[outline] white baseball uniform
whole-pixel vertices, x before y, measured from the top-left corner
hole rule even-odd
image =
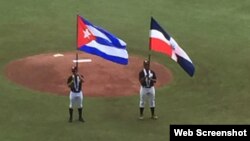
[[[83,84],[84,79],[82,75],[77,74],[78,68],[75,66],[71,68],[73,75],[71,75],[68,79],[67,83],[69,88],[70,88],[70,93],[69,97],[70,101],[69,108],[69,122],[72,122],[73,120],[73,107],[77,107],[78,109],[79,119],[79,121],[84,122],[85,122],[82,115],[83,105],[82,103],[83,101],[82,82]]]
[[[83,106],[83,99],[82,84],[82,79],[81,81],[80,76],[76,75],[71,75],[73,76],[69,77],[68,82],[69,84],[71,81],[72,85],[71,83],[71,89],[69,97],[70,101],[69,108],[77,107],[78,108],[82,108]]]
[[[146,77],[144,81],[142,83],[141,81],[140,94],[140,101],[139,106],[140,108],[144,108],[146,102],[147,96],[149,99],[149,106],[152,108],[156,107],[155,106],[155,91],[154,84],[156,82],[152,80],[156,80],[156,76],[154,72],[155,71],[150,70],[146,71],[146,69],[143,69],[139,74],[139,79],[143,79],[142,78]]]

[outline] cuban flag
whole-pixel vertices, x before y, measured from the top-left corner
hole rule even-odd
[[[99,56],[105,59],[119,64],[126,65],[128,64],[128,53],[126,49],[126,43],[114,35],[102,28],[94,25],[82,17],[78,15],[77,16],[77,49],[91,54]]]
[[[193,64],[191,60],[184,50],[180,47],[174,39],[166,32],[163,29],[156,21],[152,16],[151,20],[150,39],[150,50],[151,50],[165,54],[171,58],[175,61],[191,76],[193,76],[195,71],[194,65]]]

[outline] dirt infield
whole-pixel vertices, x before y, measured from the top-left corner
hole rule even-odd
[[[55,53],[43,54],[28,57],[17,60],[10,63],[6,66],[5,71],[6,76],[11,80],[28,88],[37,90],[43,92],[48,92],[68,96],[69,90],[66,84],[67,79],[71,74],[71,67],[75,64],[71,61],[75,58],[75,52],[66,52],[68,53],[63,53],[64,57],[59,55],[55,57]],[[129,65],[125,66],[121,65],[108,61],[96,56],[83,53],[79,51],[79,59],[92,59],[92,62],[79,63],[79,72],[85,76],[85,82],[83,86],[85,96],[125,96],[129,95],[138,94],[140,85],[138,81],[138,74],[142,67],[143,58],[136,57],[134,56],[130,56],[129,61]],[[172,76],[170,71],[162,65],[153,61],[151,64],[151,69],[155,71],[158,79],[156,85],[158,87],[168,84],[172,80]]]

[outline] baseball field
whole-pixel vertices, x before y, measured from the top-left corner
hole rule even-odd
[[[249,110],[250,104],[250,61],[250,36],[250,1],[246,0],[237,1],[233,0],[145,0],[107,0],[103,1],[95,0],[4,0],[0,0],[0,7],[0,137],[0,141],[29,141],[33,140],[40,141],[72,141],[76,140],[93,141],[169,141],[169,124],[250,124],[250,114]],[[164,55],[152,52],[152,61],[162,64],[171,71],[172,81],[156,89],[156,112],[159,117],[159,120],[151,120],[149,108],[147,106],[145,112],[145,118],[142,122],[138,120],[138,113],[139,95],[137,91],[131,96],[84,97],[84,109],[85,123],[78,122],[68,123],[68,107],[69,101],[68,96],[63,96],[47,92],[43,92],[26,87],[10,80],[6,75],[6,66],[13,61],[30,56],[42,54],[71,52],[75,52],[76,30],[76,14],[79,14],[94,23],[110,31],[125,41],[130,56],[137,56],[147,59],[150,17],[153,16],[160,24],[178,43],[187,53],[194,63],[196,70],[194,77],[190,77],[183,71],[179,65]],[[28,70],[31,75],[38,70]],[[35,83],[39,78],[32,78]],[[121,88],[120,92],[125,91]],[[60,76],[66,78],[69,76]]]

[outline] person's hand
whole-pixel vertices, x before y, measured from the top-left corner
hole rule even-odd
[[[83,83],[84,81],[84,76],[80,74],[77,75],[80,77],[80,78]]]
[[[68,85],[69,88],[73,88],[74,86],[73,80],[69,82]]]
[[[156,79],[152,79],[150,80],[154,83],[156,83]]]

